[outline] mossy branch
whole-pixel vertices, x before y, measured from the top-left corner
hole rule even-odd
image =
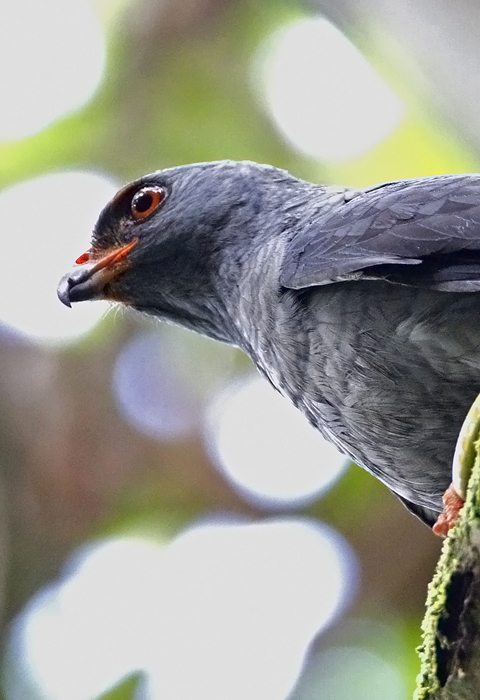
[[[418,677],[414,700],[478,700],[480,696],[480,440],[474,441],[475,456],[474,463],[468,486],[465,505],[455,526],[446,538],[435,575],[429,587],[427,602],[427,611],[422,625],[423,643],[419,650],[421,662],[421,671]]]

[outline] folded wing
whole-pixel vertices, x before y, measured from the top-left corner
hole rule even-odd
[[[288,243],[282,267],[281,283],[284,287],[297,289],[343,281],[363,279],[385,279],[393,283],[422,286],[448,291],[480,291],[480,175],[448,175],[386,183],[359,192],[332,208],[319,208],[318,215]]]

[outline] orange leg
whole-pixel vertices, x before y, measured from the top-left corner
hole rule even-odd
[[[432,529],[435,534],[441,536],[446,536],[457,520],[460,511],[464,504],[464,500],[460,497],[452,484],[448,488],[443,496],[443,501],[444,507]]]

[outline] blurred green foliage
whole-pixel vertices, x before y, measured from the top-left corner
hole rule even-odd
[[[139,688],[144,678],[142,673],[136,673],[123,680],[117,685],[105,694],[101,696],[98,700],[135,700]]]

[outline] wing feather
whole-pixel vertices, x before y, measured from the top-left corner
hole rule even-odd
[[[480,175],[449,175],[386,183],[360,192],[333,207],[319,206],[318,215],[313,216],[309,224],[292,237],[287,245],[280,280],[284,287],[297,289],[347,280],[368,279],[384,279],[403,284],[413,284],[454,291],[477,291],[480,287]]]

